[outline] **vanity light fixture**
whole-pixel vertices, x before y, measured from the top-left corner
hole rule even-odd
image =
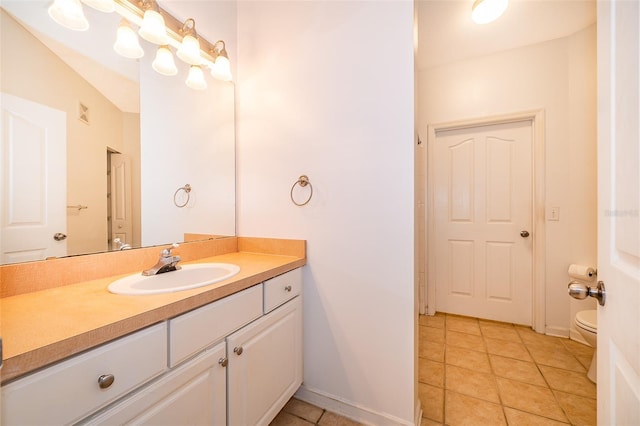
[[[162,75],[175,75],[178,71],[170,48],[177,49],[176,55],[191,66],[187,80],[187,86],[202,90],[207,87],[203,71],[204,66],[209,68],[213,77],[223,81],[232,81],[231,67],[224,40],[212,43],[196,34],[195,20],[190,18],[182,22],[160,7],[155,0],[54,0],[48,11],[54,21],[70,29],[81,31],[89,28],[89,23],[84,14],[81,1],[99,10],[108,11],[111,4],[117,13],[126,19],[119,25],[117,39],[114,45],[114,50],[124,57],[136,59],[145,54],[132,28],[139,27],[138,34],[146,40],[159,45],[151,67]]]
[[[213,51],[211,52],[214,59],[214,63],[210,66],[211,74],[213,77],[223,81],[231,81],[232,77],[230,63],[226,49],[224,41],[218,40],[214,45]]]
[[[116,41],[113,47],[116,52],[120,55],[127,58],[134,59],[140,58],[144,55],[144,51],[140,45],[137,35],[127,20],[123,18],[120,23],[117,30],[117,36]]]
[[[178,72],[172,53],[168,45],[163,45],[158,48],[155,58],[152,64],[153,69],[160,74],[168,76],[172,76],[177,74]]]
[[[506,11],[508,4],[508,0],[476,0],[472,7],[472,12],[471,16],[473,21],[478,24],[484,24],[492,22],[498,18]]]
[[[157,4],[154,0],[143,0],[142,5],[144,12],[142,23],[138,33],[142,38],[152,43],[159,45],[166,45],[169,41],[165,24],[165,21],[161,13],[159,12]]]
[[[189,87],[196,90],[203,90],[207,88],[207,85],[201,65],[191,65],[190,67],[188,76],[185,84]]]
[[[52,5],[48,9],[48,14],[55,22],[66,28],[77,31],[86,31],[89,27],[89,23],[84,14],[80,0],[55,0]]]
[[[195,28],[195,21],[192,17],[185,21],[180,30],[183,36],[182,42],[176,54],[181,60],[191,65],[199,65],[202,63],[202,59],[200,55],[200,44],[197,38],[197,34]]]

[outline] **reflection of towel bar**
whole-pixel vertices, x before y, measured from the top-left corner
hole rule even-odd
[[[78,204],[79,205],[67,205],[67,208],[73,208],[78,210],[79,211],[84,209],[88,209],[88,206],[86,206]]]

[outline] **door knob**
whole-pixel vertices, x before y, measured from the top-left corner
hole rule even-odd
[[[528,231],[524,230],[520,232],[520,236],[524,238],[528,237],[531,234]]]
[[[67,235],[63,233],[55,233],[53,237],[54,240],[57,241],[62,241],[66,239],[67,237]]]
[[[240,347],[235,347],[233,351],[238,355],[241,355],[243,353],[243,349],[240,345]]]
[[[601,306],[605,305],[606,296],[606,292],[605,287],[603,281],[598,281],[597,287],[590,287],[585,284],[581,283],[577,281],[573,281],[568,284],[568,292],[571,297],[578,299],[584,299],[588,296],[595,297],[598,301]]]

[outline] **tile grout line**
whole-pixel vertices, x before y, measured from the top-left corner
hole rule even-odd
[[[325,409],[324,408],[320,416],[316,422],[315,421],[314,425],[317,426],[319,425],[321,420],[325,414],[327,410]]]
[[[506,413],[501,392],[500,393],[500,388],[498,384],[497,376],[494,369],[493,364],[489,355],[488,348],[486,342],[487,335],[486,337],[483,332],[482,328],[479,323],[478,325],[486,351],[487,360],[489,364],[489,366],[498,397],[500,406],[505,424],[505,426],[509,424]]]

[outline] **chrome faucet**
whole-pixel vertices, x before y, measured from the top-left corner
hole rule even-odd
[[[142,270],[142,275],[148,276],[174,271],[181,268],[176,264],[181,260],[180,256],[173,256],[171,251],[179,246],[176,242],[171,247],[163,249],[160,254],[160,256],[157,263],[152,267],[143,271]]]
[[[131,245],[124,242],[119,238],[115,238],[113,241],[116,250],[127,250],[132,248]]]

